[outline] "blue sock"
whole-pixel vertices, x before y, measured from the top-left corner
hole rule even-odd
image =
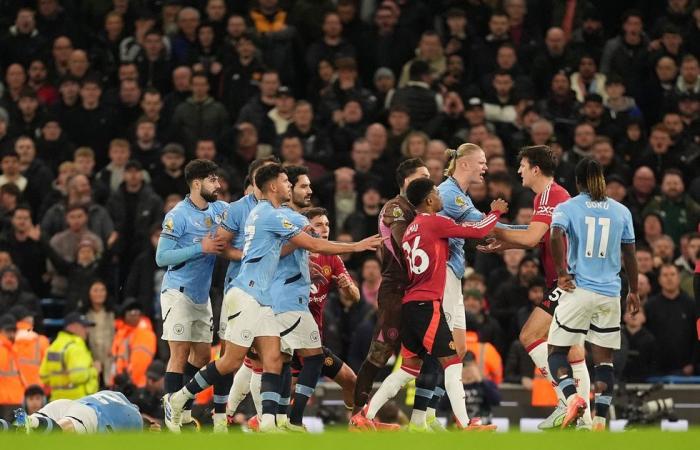
[[[286,415],[290,403],[291,389],[291,368],[289,363],[284,363],[282,368],[281,377],[281,381],[280,398],[277,410],[277,414],[282,414]]]
[[[299,375],[294,395],[294,403],[292,406],[290,414],[290,423],[297,425],[301,425],[305,408],[309,399],[313,394],[320,375],[323,363],[325,358],[323,354],[320,354],[304,358],[304,365]]]
[[[166,393],[174,393],[182,389],[183,385],[183,374],[175,372],[166,372],[164,378],[164,388]]]
[[[568,350],[566,351],[556,351],[551,353],[548,357],[549,370],[552,376],[557,383],[565,398],[567,398],[577,393],[575,383],[572,374],[572,370],[568,360]]]
[[[215,362],[212,361],[206,366],[197,372],[186,386],[186,388],[193,396],[204,390],[218,382],[222,376],[216,367]]]
[[[594,380],[596,387],[595,406],[596,416],[606,418],[612,401],[614,385],[614,372],[613,365],[605,363],[595,367]]]
[[[429,403],[429,407],[435,409],[436,411],[439,409],[439,405],[446,392],[444,386],[444,374],[441,370],[438,374],[436,387],[434,389],[432,398]]]
[[[276,415],[280,399],[280,393],[279,395],[281,380],[281,375],[273,373],[264,372],[261,377],[262,415],[269,414]]]
[[[438,379],[438,375],[440,371],[440,367],[439,363],[434,357],[427,355],[422,365],[420,373],[416,380],[416,388],[413,408],[424,412],[429,406],[434,394]]]
[[[201,368],[196,367],[188,362],[186,362],[183,375],[183,386],[190,382],[197,373]],[[192,399],[187,401],[184,407],[184,410],[191,410],[193,405],[194,399]]]

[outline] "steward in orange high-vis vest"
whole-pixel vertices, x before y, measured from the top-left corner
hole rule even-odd
[[[16,319],[12,316],[8,314],[0,317],[0,418],[9,419],[13,408],[19,407],[22,403],[24,399],[24,392],[27,385],[22,378],[17,361],[17,357],[13,349],[13,343],[16,332]]]
[[[112,346],[113,365],[112,374],[112,384],[116,376],[127,375],[133,384],[139,387],[145,387],[147,379],[146,372],[154,357],[156,351],[157,339],[149,320],[142,316],[141,305],[137,302],[130,302],[123,307],[123,319],[117,320],[116,325],[116,332]]]
[[[10,314],[17,318],[17,331],[13,346],[18,362],[20,372],[27,385],[42,385],[41,379],[39,375],[40,366],[49,345],[48,338],[34,331],[34,318],[32,312],[22,306],[16,306],[10,309]]]

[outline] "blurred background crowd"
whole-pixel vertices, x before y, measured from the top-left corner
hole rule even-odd
[[[188,191],[182,168],[192,158],[212,159],[221,167],[222,200],[234,201],[244,193],[248,163],[274,153],[284,164],[308,166],[316,203],[329,209],[334,240],[354,241],[375,233],[382,204],[397,193],[393,171],[404,158],[423,157],[436,184],[442,181],[446,149],[470,141],[484,148],[488,162],[487,182],[468,191],[477,207],[485,212],[492,198],[501,197],[510,202],[509,223],[529,224],[534,194],[520,185],[517,154],[522,145],[549,144],[557,156],[556,181],[575,195],[573,168],[580,158],[590,155],[604,166],[609,196],[624,203],[634,214],[643,314],[624,318],[623,346],[615,366],[621,381],[643,381],[656,376],[700,374],[692,278],[700,246],[700,3],[691,1],[501,0],[0,0],[0,314],[0,407],[19,404],[28,385],[40,385],[69,395],[115,384],[156,405],[168,348],[158,341],[161,318],[159,291],[163,271],[153,260],[162,218]],[[542,300],[545,288],[537,253],[511,249],[500,255],[477,254],[471,244],[464,280],[465,302],[477,375],[498,384],[506,380],[532,389],[534,366],[516,336],[532,308]],[[326,344],[357,370],[365,356],[374,324],[381,270],[376,256],[364,255],[344,259],[360,287],[362,301],[349,305],[332,295],[326,309]],[[217,262],[211,296],[215,312],[220,309],[226,260]]]

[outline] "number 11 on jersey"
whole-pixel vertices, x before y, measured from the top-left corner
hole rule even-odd
[[[607,254],[607,247],[609,238],[610,226],[610,218],[600,217],[598,220],[598,224],[601,228],[601,234],[598,252],[596,257],[605,258]],[[589,216],[585,216],[585,223],[587,227],[587,231],[585,253],[585,257],[593,257],[593,252],[596,230],[596,222],[595,217]]]

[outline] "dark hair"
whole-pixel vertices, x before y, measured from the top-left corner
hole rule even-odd
[[[0,156],[0,160],[1,160],[7,157],[11,157],[14,158],[19,159],[19,156],[17,152],[13,149],[7,149],[9,150],[5,150]]]
[[[303,215],[308,219],[311,220],[319,216],[324,216],[322,215],[328,216],[328,212],[325,208],[321,207],[312,207],[303,211]]]
[[[430,73],[430,67],[427,62],[421,60],[417,60],[410,64],[409,73],[410,80],[420,80],[424,76]]]
[[[281,164],[273,163],[274,164],[269,164],[262,167],[257,171],[254,178],[255,180],[255,184],[259,189],[263,190],[266,184],[276,179],[280,174],[287,173],[285,168]]]
[[[300,177],[304,175],[308,175],[309,172],[307,167],[303,166],[286,166],[287,173],[289,180],[293,187],[296,185]]]
[[[207,82],[209,85],[209,78],[207,74],[204,72],[202,71],[198,71],[193,73],[191,78],[192,80],[197,77],[202,78],[204,78]]]
[[[636,9],[629,9],[625,11],[624,12],[622,16],[622,23],[626,22],[630,17],[636,17],[640,19],[643,23],[643,17],[642,12]]]
[[[408,200],[414,207],[418,207],[422,203],[423,203],[428,196],[433,190],[435,186],[434,182],[428,178],[420,178],[411,182],[406,189],[406,196]]]
[[[88,214],[88,210],[86,206],[82,204],[78,203],[73,203],[69,205],[68,205],[65,212],[66,215],[72,212],[72,211],[79,210],[83,211],[86,215]]]
[[[185,167],[185,180],[189,186],[195,180],[202,180],[215,173],[218,169],[218,165],[212,161],[201,159],[196,159],[189,162]]]
[[[161,97],[162,99],[162,95],[158,89],[151,87],[147,87],[143,92],[143,96],[147,95],[157,95]]]
[[[583,158],[577,165],[575,171],[575,178],[580,190],[588,193],[592,200],[597,201],[604,201],[606,198],[606,184],[601,165],[593,159],[589,158]]]
[[[31,217],[33,216],[31,207],[29,204],[25,203],[21,203],[17,205],[12,213],[13,217],[17,211],[28,211]]]
[[[255,159],[253,162],[251,162],[248,168],[248,173],[247,175],[250,179],[252,183],[255,172],[263,166],[268,163],[280,163],[279,159],[273,155]]]
[[[21,196],[21,192],[18,186],[13,183],[7,183],[0,186],[0,194],[8,194],[14,196],[18,198]]]
[[[675,168],[669,168],[664,171],[661,178],[662,178],[662,182],[665,177],[669,175],[677,176],[681,178],[682,181],[683,179],[683,174],[679,169]]]
[[[537,145],[531,146],[523,147],[518,155],[519,159],[526,159],[531,167],[539,167],[543,175],[549,177],[553,176],[556,165],[554,157],[550,147],[545,145]]]
[[[419,158],[411,158],[405,160],[401,162],[397,168],[396,173],[396,179],[399,189],[402,189],[405,179],[415,173],[418,168],[422,167],[426,167],[424,162]]]

